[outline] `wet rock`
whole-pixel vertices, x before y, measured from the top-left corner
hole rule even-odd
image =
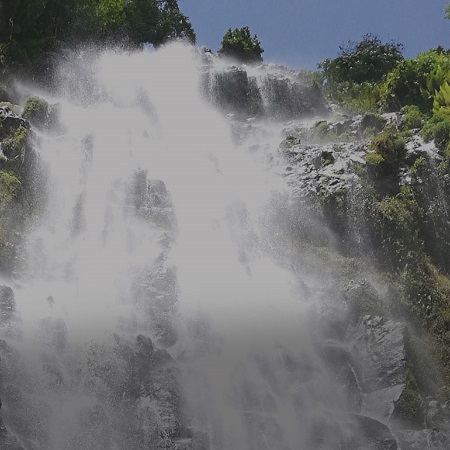
[[[64,131],[60,121],[60,104],[49,104],[45,99],[35,96],[30,96],[26,101],[23,112],[23,117],[29,121],[33,127],[49,131],[60,132]]]
[[[380,115],[370,114],[366,114],[362,117],[361,124],[361,125],[363,133],[366,129],[371,128],[374,132],[378,133],[379,132],[383,129],[387,122],[387,120],[381,116]]]
[[[353,420],[351,427],[354,438],[352,443],[356,447],[350,447],[364,450],[398,450],[398,446],[397,441],[389,427],[383,423],[370,417],[359,415],[352,415],[351,417]]]
[[[1,140],[9,136],[13,133],[20,127],[27,129],[29,129],[29,125],[27,121],[12,111],[10,107],[6,105],[0,105],[0,140]]]
[[[135,303],[140,307],[142,311],[148,318],[150,322],[152,330],[157,339],[159,345],[166,347],[174,345],[177,339],[177,334],[172,323],[173,314],[175,314],[178,296],[176,277],[176,272],[172,267],[167,265],[167,260],[163,253],[154,261],[153,266],[136,268],[136,273],[134,277],[134,284],[132,290]]]
[[[65,348],[67,341],[67,328],[65,323],[63,319],[47,318],[41,321],[41,336],[43,340],[46,345],[56,351],[61,351]]]
[[[145,338],[145,344],[142,336],[140,339],[140,347],[137,353],[138,361],[138,369],[140,385],[140,397],[137,408],[139,414],[145,414],[153,417],[153,421],[156,426],[155,432],[160,436],[162,441],[169,436],[172,440],[180,435],[180,431],[182,427],[181,422],[180,410],[181,406],[181,394],[178,380],[179,370],[176,366],[174,361],[166,351],[161,349],[150,350],[149,338]],[[145,353],[149,358],[144,358]]]
[[[450,442],[447,436],[437,428],[432,429],[416,430],[402,430],[395,432],[399,442],[402,450],[447,450],[450,446]]]
[[[178,450],[210,450],[209,440],[208,436],[205,432],[195,429],[187,429],[182,431],[185,436],[175,442],[175,448]]]
[[[367,316],[363,317],[356,329],[351,332],[350,342],[353,365],[358,376],[360,386],[364,394],[364,412],[385,421],[392,417],[396,403],[405,389],[407,375],[405,341],[406,328],[404,324],[378,316]]]
[[[14,293],[11,287],[3,285],[0,285],[0,329],[5,336],[12,337],[20,337],[21,332],[20,327],[20,321],[16,313],[16,306]]]
[[[15,303],[14,293],[11,287],[2,285],[0,285],[0,324],[3,324],[8,321],[12,319],[14,315],[16,306]]]
[[[362,317],[366,315],[381,313],[383,309],[382,299],[373,285],[366,279],[362,279],[358,280],[352,280],[346,284],[343,290],[343,295],[348,305],[350,318],[353,322],[357,321]]]
[[[206,97],[214,104],[226,112],[235,114],[239,116],[270,117],[279,120],[285,120],[328,112],[326,103],[320,91],[307,76],[280,66],[270,66],[262,65],[249,71],[243,66],[233,66],[225,67],[219,71],[214,71],[210,68],[205,71],[203,84]]]
[[[209,84],[208,88],[210,101],[228,113],[236,113],[240,115],[251,116],[259,116],[263,112],[262,99],[254,77],[249,76],[244,68],[232,66],[224,70],[208,74],[205,78],[205,84]]]
[[[23,448],[15,437],[10,433],[9,433],[4,424],[2,419],[0,417],[0,448],[3,450],[24,450]]]
[[[171,199],[164,182],[160,180],[151,180],[147,178],[147,172],[140,170],[134,174],[127,187],[127,197],[125,209],[127,214],[132,214],[149,222],[174,234],[176,227],[176,222]]]
[[[259,85],[266,115],[275,119],[280,119],[285,120],[291,118],[324,113],[327,111],[325,102],[319,89],[305,77],[298,73],[279,68],[274,71],[266,73],[260,77]]]

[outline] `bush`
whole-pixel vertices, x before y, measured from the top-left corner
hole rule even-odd
[[[376,229],[380,236],[386,265],[398,268],[406,266],[417,254],[421,250],[422,244],[419,238],[419,223],[422,213],[416,202],[403,192],[401,192],[394,197],[386,197],[381,201],[376,203],[377,223]]]
[[[221,47],[218,52],[220,55],[232,58],[244,63],[262,63],[262,54],[264,51],[256,35],[252,38],[249,28],[246,26],[240,29],[228,30],[223,37],[221,44]]]
[[[25,148],[28,136],[28,130],[22,126],[19,126],[12,135],[3,140],[2,145],[2,152],[5,157],[14,165],[21,164],[23,160],[25,153]]]
[[[343,107],[346,112],[357,114],[361,114],[367,112],[378,112],[379,108],[379,104],[381,97],[379,83],[373,83],[365,82],[358,84],[351,82],[344,82],[337,84],[329,83],[324,86],[324,94],[332,101],[337,103]]]
[[[403,159],[405,152],[405,141],[398,133],[394,126],[391,125],[386,127],[385,131],[374,138],[369,145],[369,149],[374,151],[377,154],[382,157],[382,161],[385,172],[389,173],[393,173],[397,172]]]
[[[382,89],[382,103],[384,108],[388,110],[395,111],[407,105],[417,105],[422,112],[430,112],[433,106],[433,101],[436,90],[439,90],[443,83],[450,80],[450,56],[441,49],[427,51],[418,55],[415,59],[406,59],[400,62],[388,75]]]
[[[0,171],[0,213],[3,213],[7,207],[11,204],[21,184],[18,178],[14,175],[8,172]]]
[[[450,141],[450,115],[446,108],[435,112],[431,117],[425,124],[421,132],[421,134],[425,141],[429,141],[434,139],[436,147],[443,152],[445,151]]]
[[[409,130],[414,129],[418,129],[422,128],[422,126],[425,120],[425,116],[421,113],[419,107],[415,105],[407,105],[400,110],[403,114],[403,128]]]

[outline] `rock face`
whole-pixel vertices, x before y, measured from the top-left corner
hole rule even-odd
[[[176,220],[170,196],[163,181],[159,180],[149,180],[145,171],[139,171],[134,174],[127,187],[128,194],[125,209],[126,214],[142,220],[153,228],[158,235],[162,248],[162,252],[152,263],[136,267],[132,292],[135,304],[139,306],[143,312],[149,319],[153,330],[157,337],[159,344],[165,347],[169,347],[175,344],[177,337],[172,322],[173,315],[175,311],[178,298],[175,269],[167,263],[167,251],[173,243],[176,233]]]
[[[18,170],[22,165],[25,159],[26,145],[26,138],[30,127],[27,121],[13,112],[8,106],[0,106],[0,169],[4,168]]]
[[[399,399],[405,388],[406,382],[406,362],[405,339],[406,328],[404,324],[390,320],[386,320],[381,317],[373,316],[365,316],[350,337],[352,364],[356,371],[360,388],[362,392],[362,412],[383,421],[388,422],[394,412],[395,404]]]
[[[0,323],[3,324],[10,320],[12,318],[15,311],[15,304],[14,293],[11,287],[8,286],[0,285]]]
[[[269,66],[263,65],[257,68],[248,68],[244,66],[230,66],[217,70],[206,64],[203,79],[203,88],[205,97],[215,105],[219,107],[227,113],[232,113],[242,117],[267,117],[277,120],[285,120],[305,117],[327,113],[326,103],[318,87],[304,74],[296,72],[280,66]]]
[[[6,450],[24,450],[22,446],[19,443],[16,438],[9,433],[3,423],[2,419],[0,417],[0,448]]]
[[[0,121],[1,125],[0,132],[0,140],[1,140],[8,136],[20,127],[29,128],[29,126],[26,120],[20,116],[13,112],[9,105],[0,105]]]
[[[8,286],[4,286],[0,285],[0,328],[4,336],[11,337],[20,337],[20,331],[19,326],[20,322],[17,316],[16,311],[16,306],[14,294],[12,288]]]

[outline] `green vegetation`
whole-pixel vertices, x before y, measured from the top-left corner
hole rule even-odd
[[[360,113],[369,111],[374,112],[378,110],[378,105],[382,97],[381,84],[388,73],[396,67],[399,62],[403,60],[401,44],[393,43],[382,43],[378,37],[368,34],[359,42],[350,42],[345,46],[339,47],[339,55],[334,59],[327,59],[318,65],[321,73],[325,94],[333,101],[344,106],[348,111]]]
[[[379,81],[386,75],[403,59],[402,54],[402,45],[394,43],[382,43],[379,38],[370,34],[366,34],[359,43],[349,41],[347,45],[339,47],[339,56],[332,60],[328,59],[319,64],[328,83],[337,84],[344,82],[361,83],[365,82],[374,83]]]
[[[450,57],[448,53],[441,48],[430,50],[420,54],[414,59],[406,59],[402,61],[387,75],[386,80],[382,88],[382,98],[381,105],[385,110],[395,111],[407,105],[415,105],[419,107],[422,112],[429,112],[432,108],[435,93],[446,80],[447,82],[450,72]]]
[[[418,391],[417,384],[412,371],[410,367],[408,367],[406,373],[406,379],[405,388],[400,397],[395,404],[394,417],[408,423],[412,423],[420,426],[423,420],[422,400]]]
[[[262,54],[264,51],[261,46],[261,44],[256,35],[252,38],[249,28],[246,26],[242,28],[233,30],[229,29],[224,35],[221,43],[221,47],[218,52],[220,55],[232,58],[244,63],[262,63]]]
[[[415,105],[407,105],[400,110],[403,114],[403,125],[404,129],[409,130],[414,129],[418,129],[422,128],[422,126],[425,120],[425,115],[421,113],[419,107]]]
[[[38,127],[43,126],[47,123],[48,119],[49,106],[46,101],[36,96],[32,96],[27,99],[24,107],[23,116],[26,119],[33,125]]]
[[[434,126],[440,122],[445,122],[444,117],[450,115],[450,51],[440,47],[423,52],[413,59],[404,59],[401,54],[402,44],[389,43],[383,44],[378,38],[367,34],[359,43],[350,42],[346,47],[341,47],[339,54],[335,59],[328,59],[319,64],[322,88],[329,100],[338,104],[346,110],[352,113],[399,111],[403,108],[406,129],[419,128],[430,118],[432,131],[425,132],[427,137],[434,138]],[[442,129],[445,125],[440,124],[437,133],[438,139],[442,139],[442,134],[448,135],[447,131]]]
[[[17,200],[21,192],[21,183],[17,175],[11,172],[0,170],[0,273],[9,275],[12,271],[15,254],[15,242],[18,238],[15,234],[16,229],[14,225],[15,220],[13,220]]]
[[[18,178],[14,174],[2,171],[0,171],[0,215],[10,206],[14,199],[21,184]]]
[[[10,162],[16,166],[22,163],[23,161],[28,133],[28,130],[22,126],[19,126],[15,131],[3,140],[2,147],[2,153]]]
[[[44,53],[53,49],[59,42],[74,45],[88,42],[101,43],[113,41],[132,46],[138,46],[148,42],[157,46],[173,38],[183,38],[195,43],[195,33],[187,17],[180,12],[177,0],[73,0],[65,2],[54,0],[3,0],[0,18],[0,68],[18,64],[40,63]]]

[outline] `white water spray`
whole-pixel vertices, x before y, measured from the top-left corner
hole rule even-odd
[[[27,449],[105,449],[176,448],[177,434],[186,425],[206,433],[211,449],[335,449],[335,431],[339,426],[339,412],[346,400],[314,351],[308,307],[298,292],[293,276],[273,263],[265,252],[263,222],[272,194],[284,190],[282,180],[268,169],[266,156],[234,143],[229,122],[202,99],[198,55],[188,47],[173,45],[154,53],[121,54],[105,53],[96,57],[86,88],[98,94],[87,107],[85,98],[78,102],[73,92],[60,99],[61,121],[66,131],[60,137],[41,135],[40,155],[48,171],[48,205],[42,221],[28,237],[26,265],[16,296],[22,331],[21,339],[9,341],[17,351],[22,373],[15,381],[12,374],[4,383],[5,420]],[[140,333],[166,347],[177,364],[187,424],[176,425],[157,394],[153,398],[128,364],[141,350],[126,350]],[[77,88],[81,93],[84,81],[80,79]],[[144,376],[151,377],[151,367]]]

